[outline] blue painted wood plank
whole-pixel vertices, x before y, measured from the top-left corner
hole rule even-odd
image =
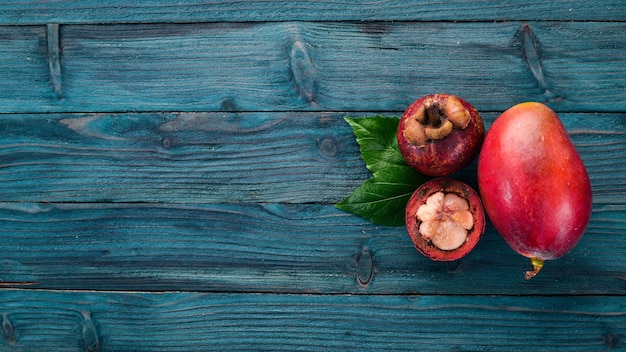
[[[601,294],[622,295],[626,290],[626,264],[623,259],[626,243],[622,238],[626,230],[625,205],[596,205],[586,234],[576,248],[562,259],[547,262],[541,273],[531,281],[524,280],[524,272],[530,268],[530,260],[513,252],[490,225],[474,251],[460,261],[449,263],[434,262],[417,253],[403,227],[381,227],[327,205],[254,204],[244,205],[211,204],[206,205],[67,203],[61,204],[0,203],[0,287],[96,290],[152,291],[269,292],[332,294],[397,294],[530,295]]]
[[[15,2],[5,2],[0,5],[0,24],[97,23],[177,22],[260,21],[323,21],[402,20],[439,21],[548,20],[617,21],[626,19],[626,7],[623,1],[615,0],[591,1],[580,0],[558,1],[535,1],[531,2],[516,0],[480,1],[460,0],[437,2],[420,0],[404,1],[271,1],[197,1],[193,0],[177,1],[151,0],[131,4],[123,0],[112,0],[105,2],[91,0],[46,2],[30,0]]]
[[[0,347],[5,351],[202,351],[246,350],[265,351],[315,351],[408,351],[586,351],[623,350],[626,345],[626,306],[623,297],[597,296],[563,298],[559,297],[527,297],[451,296],[357,296],[281,295],[169,293],[149,294],[141,293],[20,291],[0,290],[0,311],[3,321],[4,339],[0,340]]]
[[[56,99],[49,85],[49,77],[46,32],[46,28],[41,26],[6,27],[0,26],[0,68],[2,75],[0,81],[0,105],[23,106],[34,106],[47,105]],[[7,110],[0,108],[3,112]]]
[[[98,2],[91,0],[45,2],[26,0],[0,4],[0,183],[0,351],[309,350],[406,350],[581,351],[626,349],[626,307],[625,220],[626,140],[623,120],[626,109],[626,4],[622,1],[477,1],[429,2],[228,1],[150,0],[131,5],[121,0]],[[360,160],[352,133],[341,117],[400,113],[417,96],[442,91],[461,95],[483,111],[488,127],[499,112],[523,100],[545,101],[559,111],[591,174],[594,196],[593,218],[580,244],[563,259],[548,262],[540,275],[529,282],[522,277],[529,260],[513,253],[490,225],[476,249],[461,261],[437,264],[419,255],[402,228],[381,227],[332,207],[370,175]],[[457,176],[475,186],[474,163]]]
[[[558,111],[585,112],[626,112],[626,58],[623,54],[626,43],[625,22],[461,22],[272,22],[268,23],[228,23],[59,26],[59,40],[47,41],[44,27],[1,27],[0,61],[10,78],[0,81],[0,112],[115,112],[138,111],[377,111],[403,110],[414,98],[433,92],[450,92],[464,97],[482,111],[501,111],[518,102],[529,100],[549,102]],[[51,80],[48,56],[59,51],[58,74]]]
[[[133,202],[200,203],[282,203],[334,203],[343,199],[371,175],[362,162],[354,136],[343,115],[370,116],[375,113],[237,113],[45,114],[0,114],[0,200],[12,202]],[[626,137],[622,114],[577,114],[563,113],[561,117],[576,145],[590,174],[596,204],[624,204],[623,193],[626,180]],[[458,176],[475,186],[476,170],[473,163]],[[487,127],[497,117],[498,113],[483,113]]]
[[[234,203],[275,202],[335,202],[348,194],[370,175],[360,158],[354,137],[342,114],[314,113],[253,113],[249,114],[227,113],[167,113],[163,114],[68,114],[0,115],[0,200],[9,201],[60,202],[194,202],[199,203],[222,202]]]

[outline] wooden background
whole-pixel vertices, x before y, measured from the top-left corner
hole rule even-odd
[[[0,312],[2,323],[1,351],[206,351],[273,350],[368,351],[591,351],[626,350],[626,3],[622,1],[421,1],[120,1],[23,1],[0,4]],[[399,115],[415,99],[432,92],[456,93],[479,108],[488,127],[504,109],[526,100],[546,102],[559,113],[590,173],[594,195],[593,217],[580,244],[564,258],[552,261],[529,283],[523,279],[529,261],[513,252],[490,226],[475,250],[462,260],[447,264],[428,261],[414,249],[403,227],[380,227],[332,207],[370,176],[359,157],[358,146],[343,116]],[[475,163],[456,177],[475,186]]]

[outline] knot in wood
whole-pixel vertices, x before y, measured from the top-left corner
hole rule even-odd
[[[82,330],[83,344],[85,352],[99,352],[99,340],[97,331],[92,319],[89,313],[83,311],[83,320],[82,324],[83,328]]]
[[[319,147],[321,154],[327,157],[332,157],[336,155],[339,149],[337,145],[333,139],[331,138],[325,138],[319,142]]]
[[[366,287],[370,284],[373,279],[374,275],[374,261],[373,254],[367,249],[363,249],[361,253],[357,256],[356,261],[356,273],[357,283],[362,287]]]
[[[173,143],[172,139],[170,137],[166,137],[162,139],[161,143],[163,148],[166,149],[170,149],[172,147]]]
[[[3,336],[6,342],[11,346],[15,346],[17,343],[17,337],[16,332],[11,322],[8,317],[8,315],[4,314],[3,317],[2,326],[2,330]]]

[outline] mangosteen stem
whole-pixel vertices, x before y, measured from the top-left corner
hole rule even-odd
[[[441,118],[442,120],[441,112],[437,103],[433,103],[427,108],[428,122],[432,127],[439,127],[441,124]]]
[[[534,269],[530,271],[526,271],[525,276],[526,280],[529,280],[533,278],[542,268],[544,264],[544,260],[540,258],[534,257],[532,258],[531,259],[531,264],[533,268]]]

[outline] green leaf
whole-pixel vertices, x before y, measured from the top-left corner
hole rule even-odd
[[[405,208],[409,198],[417,186],[408,184],[381,181],[375,178],[370,178],[362,183],[360,186],[341,202],[336,204],[336,208],[349,212],[367,219],[379,225],[392,226],[401,226],[405,224]]]
[[[345,199],[335,205],[339,209],[349,212],[367,219],[377,224],[389,226],[400,226],[404,225],[405,208],[409,198],[416,188],[427,180],[424,176],[418,173],[407,165],[399,151],[396,136],[399,119],[394,117],[375,116],[367,118],[345,118],[352,128],[360,147],[361,156],[367,167],[372,173],[373,177],[365,181]]]
[[[360,146],[361,157],[366,164],[366,167],[376,176],[377,172],[395,166],[408,166],[399,151],[396,137],[399,120],[399,118],[393,117],[374,116],[366,118],[354,118],[346,117],[344,118],[351,126],[356,137],[357,142]]]

